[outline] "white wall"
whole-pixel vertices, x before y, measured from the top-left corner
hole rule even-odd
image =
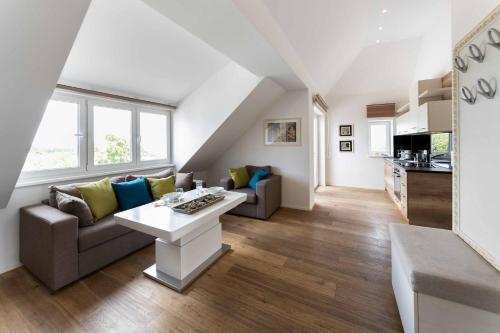
[[[0,54],[0,99],[2,103],[0,114],[0,180],[0,207],[6,207],[13,190],[48,101],[53,91],[91,0],[62,1],[58,0],[48,0],[46,1],[2,1],[0,13],[0,43],[2,47]]]
[[[332,158],[327,158],[326,180],[328,185],[365,188],[374,189],[384,189],[384,178],[383,159],[379,158],[369,157],[368,136],[368,119],[366,115],[366,105],[391,102],[392,101],[401,103],[405,96],[397,96],[397,92],[383,92],[378,93],[337,97],[331,97],[327,102],[330,107],[328,114],[330,133],[329,156]],[[339,152],[339,140],[338,125],[353,124],[353,130],[354,152]],[[344,137],[342,140],[351,140],[351,138]]]
[[[264,112],[254,124],[249,127],[248,131],[239,138],[218,160],[210,169],[208,181],[210,185],[217,185],[220,179],[228,175],[228,168],[243,166],[248,164],[255,165],[273,165],[275,173],[282,175],[282,206],[287,207],[308,210],[313,206],[312,175],[312,120],[313,112],[310,92],[307,88],[301,90],[287,91],[269,110]],[[302,144],[298,146],[281,147],[264,145],[264,132],[263,123],[264,119],[275,119],[278,118],[301,118],[302,132]]]
[[[454,45],[462,39],[470,31],[499,4],[499,0],[452,0],[451,6],[452,18],[452,41]]]
[[[260,81],[259,78],[234,62],[232,62],[207,80],[197,89],[184,99],[173,113],[173,155],[173,159],[179,171],[201,147],[205,142],[252,91]]]
[[[13,191],[11,199],[7,207],[0,210],[0,274],[4,272],[19,266],[19,209],[22,207],[39,203],[43,200],[48,198],[48,188],[49,184],[37,185],[17,188]],[[66,182],[64,183],[83,182],[97,180],[105,177],[100,177],[86,178]],[[133,171],[135,175],[142,173],[147,174],[154,173],[163,169],[155,169],[142,172]]]

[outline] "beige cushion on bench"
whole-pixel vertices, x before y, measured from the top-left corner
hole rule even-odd
[[[461,239],[451,231],[431,228],[406,225],[390,224],[390,230],[391,240],[401,259],[401,264],[414,292],[430,295],[496,313],[500,313],[500,272],[498,272]]]

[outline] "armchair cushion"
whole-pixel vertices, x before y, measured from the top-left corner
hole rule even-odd
[[[257,183],[261,180],[265,179],[269,174],[270,173],[266,170],[262,169],[258,169],[254,174],[249,182],[249,187],[253,189],[254,190],[256,190]]]
[[[248,186],[249,178],[249,176],[246,168],[245,167],[242,167],[238,168],[231,168],[229,169],[229,173],[232,179],[233,179],[235,189],[236,188],[243,188]]]
[[[250,178],[251,177],[252,177],[258,169],[259,170],[263,170],[267,171],[270,176],[272,173],[272,167],[270,166],[256,166],[248,165],[244,168],[246,168]]]
[[[247,194],[247,196],[246,203],[253,204],[257,204],[257,197],[256,192],[251,188],[248,187],[244,188],[240,188],[232,190],[235,192],[243,193]]]

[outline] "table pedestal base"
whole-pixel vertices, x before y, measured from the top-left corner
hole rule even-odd
[[[196,229],[175,241],[169,241],[158,238],[155,243],[156,257],[156,264],[143,271],[146,276],[173,289],[180,292],[184,289],[223,255],[230,249],[230,246],[222,243],[222,229],[219,220],[217,219]]]
[[[191,284],[197,278],[214,263],[226,253],[230,250],[231,246],[223,243],[221,249],[215,253],[199,266],[184,278],[181,280],[171,276],[167,274],[157,270],[156,263],[143,271],[144,275],[149,278],[153,279],[153,280],[179,292],[181,292]]]

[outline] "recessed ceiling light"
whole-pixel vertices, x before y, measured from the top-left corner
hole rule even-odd
[[[378,45],[380,42],[380,40],[377,39],[376,42]]]
[[[378,30],[383,30],[383,28],[384,27],[380,26],[379,25]]]
[[[383,9],[382,12],[382,14],[385,14],[389,11],[387,9]]]

